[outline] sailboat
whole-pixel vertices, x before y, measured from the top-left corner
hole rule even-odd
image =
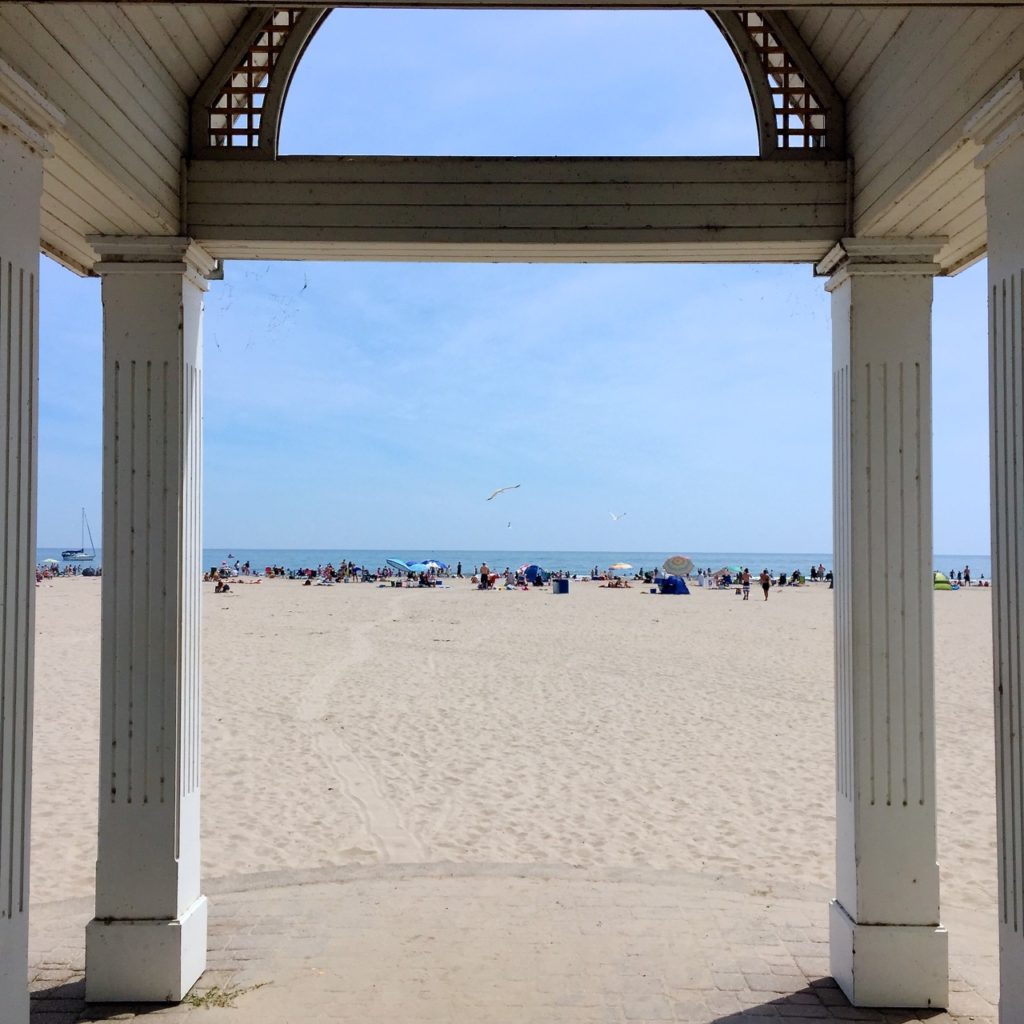
[[[95,557],[95,549],[91,532],[84,507],[81,509],[82,531],[82,546],[78,549],[69,549],[62,551],[61,556],[64,561],[92,561]],[[87,533],[88,534],[90,545],[90,552],[86,551],[84,542]]]

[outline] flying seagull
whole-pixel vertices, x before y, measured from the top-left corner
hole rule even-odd
[[[609,513],[613,521],[617,521],[624,517],[628,513],[622,512],[624,513],[617,514],[610,512]]]
[[[490,501],[498,495],[507,491],[519,488],[521,484],[517,484],[499,488],[492,492],[486,500]]]

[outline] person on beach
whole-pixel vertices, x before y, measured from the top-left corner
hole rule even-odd
[[[462,568],[462,564],[460,560],[457,564],[456,574],[459,579],[463,579]]]
[[[767,569],[765,567],[760,575],[759,579],[763,592],[765,601],[768,601],[768,596],[772,581]]]
[[[745,567],[742,572],[741,576],[742,594],[742,599],[745,601],[749,600],[751,581],[751,575],[749,569]]]
[[[485,561],[480,567],[480,588],[485,590],[490,587],[490,570]]]
[[[971,587],[970,567],[965,565],[963,572],[963,579],[965,587]]]

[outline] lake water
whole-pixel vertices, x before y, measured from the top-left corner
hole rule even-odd
[[[345,548],[277,549],[235,547],[204,549],[203,568],[248,560],[253,568],[261,572],[268,565],[282,566],[286,569],[309,568],[347,560],[371,569],[383,566],[390,556],[409,562],[433,558],[454,568],[460,560],[467,575],[484,560],[494,570],[534,563],[548,570],[581,574],[588,573],[595,566],[602,570],[617,562],[625,562],[637,569],[659,567],[672,554],[687,554],[694,560],[695,566],[714,570],[724,566],[748,567],[755,574],[766,568],[775,575],[797,569],[806,574],[812,565],[822,564],[832,569],[832,554],[825,552],[778,552],[610,551],[478,550],[438,549],[349,549]],[[973,579],[991,578],[991,559],[989,555],[967,554],[940,554],[935,557],[934,568],[945,573],[970,565]],[[48,558],[60,559],[60,549],[38,548],[38,561]],[[102,565],[101,551],[97,550],[95,561],[78,564],[82,567]]]

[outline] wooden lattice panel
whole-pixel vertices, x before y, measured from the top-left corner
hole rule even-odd
[[[222,91],[208,108],[208,145],[212,147],[231,148],[255,148],[259,147],[263,107],[272,71],[290,34],[302,13],[302,8],[283,7],[273,9],[262,28],[243,58],[231,73]]]
[[[815,149],[827,147],[827,112],[820,99],[788,52],[759,13],[749,11],[737,12],[738,18],[754,44],[766,77],[774,108],[776,139],[779,149]]]

